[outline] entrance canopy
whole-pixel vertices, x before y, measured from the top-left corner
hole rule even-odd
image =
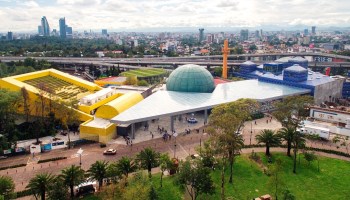
[[[248,98],[257,100],[259,102],[264,102],[283,98],[288,96],[305,94],[309,94],[311,90],[263,82],[259,82],[258,80],[244,80],[246,81],[230,82],[217,85],[215,89],[212,93],[196,93],[167,91],[158,91],[142,101],[125,111],[113,118],[111,121],[118,124],[127,124],[141,122],[150,120],[162,117],[178,115],[193,112],[200,111],[213,108],[214,106],[235,101],[242,98]]]

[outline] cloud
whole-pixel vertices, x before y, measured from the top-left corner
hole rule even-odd
[[[62,17],[66,17],[66,22],[76,30],[82,30],[107,28],[109,29],[136,28],[171,27],[189,26],[193,28],[214,26],[225,27],[235,27],[244,26],[251,27],[261,25],[274,25],[278,24],[293,25],[303,25],[308,26],[315,25],[350,26],[350,9],[350,1],[346,0],[334,0],[330,3],[329,0],[292,0],[288,1],[274,0],[222,0],[218,1],[208,0],[0,0],[0,16],[2,20],[1,24],[0,31],[4,32],[9,30],[18,31],[34,31],[36,30],[42,16],[46,16],[49,22],[51,28],[58,28],[58,20]]]

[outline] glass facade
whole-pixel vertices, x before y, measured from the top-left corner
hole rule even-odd
[[[181,66],[172,72],[169,77],[167,81],[166,87],[168,91],[190,92],[203,93],[211,93],[214,89],[215,87],[213,78],[209,71],[208,71],[203,67],[196,65],[188,64],[190,65],[185,65]]]

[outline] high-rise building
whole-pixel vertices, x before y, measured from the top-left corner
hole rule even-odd
[[[40,24],[38,27],[38,33],[39,35],[43,35],[43,33],[42,26]]]
[[[108,33],[107,34],[107,29],[102,29],[102,35],[107,35]]]
[[[9,31],[11,32],[8,32],[7,37],[8,40],[13,40],[13,32]]]
[[[240,33],[240,40],[243,41],[248,40],[249,33],[248,29],[244,29],[246,30],[241,30]]]
[[[204,29],[202,28],[200,29],[199,30],[199,42],[202,42],[204,39]]]
[[[60,18],[59,21],[60,35],[61,38],[64,39],[66,38],[66,25],[65,18]]]
[[[312,26],[312,35],[316,35],[316,26]]]
[[[42,34],[44,36],[50,36],[50,27],[48,22],[45,16],[43,16],[41,20],[41,24]]]
[[[255,32],[255,36],[256,38],[260,38],[260,34],[259,30],[256,30]]]
[[[308,35],[309,33],[308,34],[308,29],[304,29],[304,35]]]

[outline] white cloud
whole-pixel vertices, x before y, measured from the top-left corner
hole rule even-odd
[[[46,16],[52,28],[58,28],[58,21],[60,17],[66,17],[66,22],[76,30],[109,28],[110,29],[131,28],[170,27],[190,26],[195,28],[212,26],[229,27],[267,25],[275,25],[279,24],[292,25],[303,25],[308,26],[315,25],[350,26],[350,12],[348,8],[350,7],[350,1],[346,0],[334,0],[330,2],[327,0],[292,0],[288,1],[276,0],[223,0],[219,1],[209,0],[11,0],[0,0],[0,14],[2,21],[0,31],[4,31],[11,30],[16,31],[35,30],[42,16]]]

